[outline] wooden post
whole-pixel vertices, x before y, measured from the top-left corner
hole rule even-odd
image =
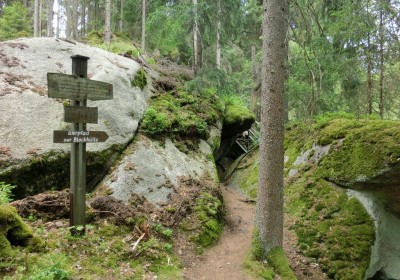
[[[86,190],[86,143],[72,143],[71,146],[70,177],[70,204],[71,210],[70,218],[71,234],[76,235],[83,235],[85,232],[85,216],[86,206],[85,202]],[[87,78],[87,61],[89,57],[77,55],[71,56],[72,62],[72,74],[82,78]],[[86,123],[73,123],[73,131],[86,131]],[[79,106],[86,107],[87,103],[86,99],[81,100],[72,100],[71,105],[74,106]],[[78,228],[77,226],[82,226],[82,228]]]

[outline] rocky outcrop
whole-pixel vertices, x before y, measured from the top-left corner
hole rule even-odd
[[[100,191],[105,191],[112,194],[115,198],[128,202],[133,194],[146,197],[152,203],[161,206],[169,203],[173,194],[177,193],[181,185],[187,185],[186,181],[196,180],[195,181],[207,180],[218,182],[215,166],[212,160],[212,151],[210,146],[207,142],[200,140],[195,149],[187,150],[182,151],[178,149],[179,145],[167,138],[162,141],[153,140],[142,135],[137,138],[133,144],[129,146],[118,165],[105,179],[100,186]]]
[[[98,107],[99,117],[98,124],[88,124],[87,130],[98,130],[107,132],[109,139],[104,143],[88,144],[88,182],[89,188],[101,179],[110,163],[133,138],[141,118],[147,106],[146,101],[151,94],[147,87],[143,91],[131,84],[140,68],[139,64],[134,61],[100,49],[91,47],[75,42],[71,42],[53,38],[33,38],[0,42],[0,180],[17,186],[15,192],[16,198],[50,189],[60,189],[68,186],[69,176],[69,155],[70,145],[53,143],[53,130],[68,130],[70,126],[63,122],[63,107],[68,101],[48,97],[46,76],[48,72],[71,74],[71,56],[77,54],[90,57],[88,64],[88,78],[113,84],[114,94],[113,100],[97,101],[88,101],[88,106]]]

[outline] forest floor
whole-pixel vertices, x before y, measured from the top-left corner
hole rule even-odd
[[[203,253],[204,254],[184,258],[184,279],[189,280],[198,280],[202,279],[209,280],[246,280],[259,279],[246,273],[243,265],[246,257],[250,251],[253,229],[255,204],[250,202],[241,194],[231,187],[222,185],[221,189],[226,207],[226,216],[227,224],[223,233],[218,243],[213,247]],[[300,252],[297,248],[297,241],[294,233],[285,226],[284,231],[284,249],[290,265],[295,274],[299,280],[322,280],[327,278],[316,263],[300,254]],[[278,275],[275,279],[281,279]]]

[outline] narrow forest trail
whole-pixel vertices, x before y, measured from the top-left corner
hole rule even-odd
[[[196,256],[184,267],[183,279],[188,280],[254,280],[259,279],[245,273],[243,266],[246,255],[250,248],[251,244],[254,222],[254,218],[255,204],[246,202],[246,198],[232,187],[221,185],[221,189],[226,207],[227,213],[226,218],[228,223],[218,243],[201,255]],[[293,223],[285,216],[285,221],[283,246],[290,265],[296,276],[300,280],[321,280],[328,279],[326,275],[316,263],[302,255],[297,248],[297,240],[295,234],[287,228]],[[278,275],[275,279],[281,279]]]
[[[243,264],[245,256],[249,249],[251,244],[254,215],[254,205],[243,201],[246,199],[235,190],[222,185],[221,190],[224,198],[224,202],[226,206],[227,214],[226,218],[228,223],[218,243],[213,247],[197,257],[190,266],[185,268],[184,273],[184,279],[191,280],[198,280],[202,279],[209,280],[248,280],[255,279],[243,273]]]

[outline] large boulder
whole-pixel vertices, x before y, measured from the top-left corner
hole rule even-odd
[[[206,141],[202,140],[192,148],[183,150],[181,142],[174,142],[168,138],[160,142],[141,135],[136,138],[134,143],[129,146],[119,164],[104,180],[100,186],[99,190],[109,192],[116,198],[128,202],[132,195],[136,195],[143,196],[152,203],[159,206],[163,206],[171,202],[172,196],[180,190],[181,186],[187,186],[189,182],[199,182],[204,181],[218,183],[218,177],[212,157],[212,150],[210,146]]]
[[[87,144],[88,156],[88,182],[89,188],[95,185],[103,176],[112,159],[132,140],[142,116],[147,106],[146,101],[150,95],[149,86],[143,90],[131,85],[136,73],[141,69],[139,64],[134,61],[103,50],[75,42],[52,38],[33,38],[0,42],[0,180],[16,185],[15,193],[16,197],[21,197],[48,189],[60,189],[68,186],[69,176],[69,155],[70,145],[53,143],[53,130],[70,130],[70,125],[63,122],[63,106],[69,103],[68,100],[55,99],[47,97],[47,72],[71,74],[71,55],[88,56],[88,78],[113,84],[114,94],[113,100],[95,101],[88,101],[88,106],[98,107],[99,117],[98,124],[88,124],[87,129],[106,131],[110,138],[104,143]]]

